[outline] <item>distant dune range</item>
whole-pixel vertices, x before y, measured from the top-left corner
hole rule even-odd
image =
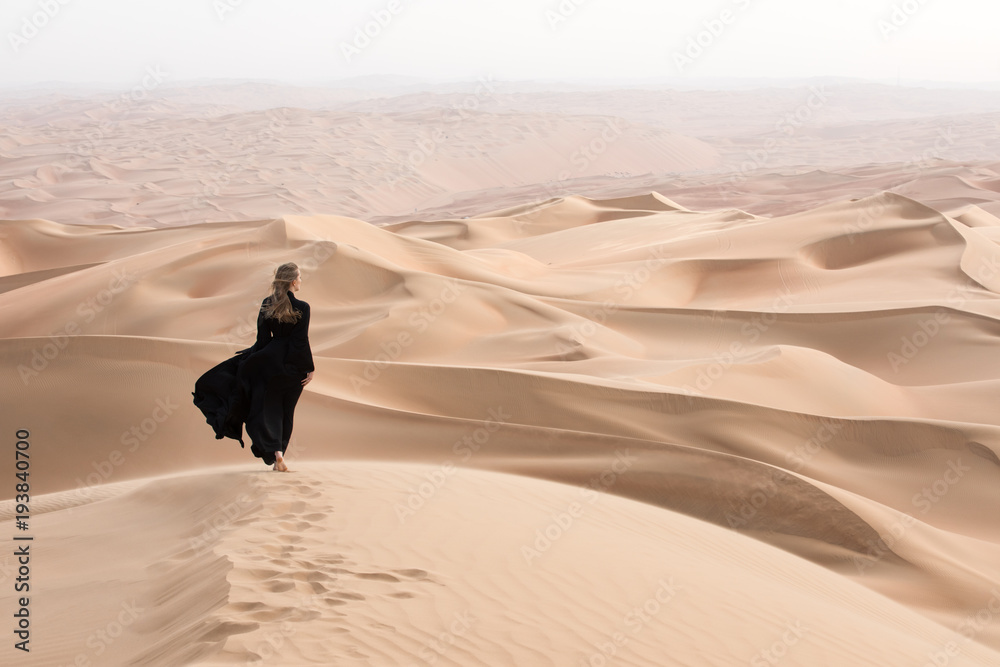
[[[71,223],[155,226],[270,218],[290,214],[340,214],[376,222],[432,214],[439,218],[476,215],[509,198],[513,204],[571,194],[608,197],[658,190],[693,208],[737,207],[762,213],[757,207],[801,204],[803,192],[788,197],[771,173],[798,174],[819,169],[858,179],[844,196],[871,195],[951,162],[960,167],[1000,161],[1000,145],[988,139],[1000,133],[1000,92],[946,91],[818,82],[810,87],[720,91],[608,90],[547,92],[486,77],[462,89],[389,95],[368,90],[322,90],[252,84],[213,88],[167,87],[122,94],[10,94],[0,105],[0,218],[39,218]],[[876,175],[862,167],[882,164],[899,172]],[[831,180],[825,180],[812,200],[830,190]]]
[[[92,156],[70,169],[64,163],[82,124],[74,113],[33,124],[8,106],[0,149],[0,291],[5,435],[30,430],[35,633],[28,665],[71,664],[80,654],[97,664],[757,665],[807,665],[1000,664],[1000,415],[995,408],[1000,382],[1000,160],[957,141],[941,156],[851,162],[846,143],[814,129],[835,158],[805,162],[742,173],[721,141],[595,113],[478,112],[394,189],[372,184],[433,131],[434,112],[282,110],[290,125],[250,149],[235,142],[262,127],[269,112],[175,116],[177,101],[161,100],[96,145]],[[255,312],[276,263],[300,263],[317,371],[298,408],[288,476],[269,472],[232,440],[217,441],[190,399],[196,377],[253,341]],[[551,175],[586,143],[619,126],[622,134],[572,179]],[[892,129],[921,155],[933,142],[928,118]],[[185,215],[177,203],[199,193],[227,163],[232,178]],[[0,557],[3,605],[13,607],[14,557]],[[0,514],[10,526],[16,504],[5,499]],[[94,638],[118,623],[113,642]]]

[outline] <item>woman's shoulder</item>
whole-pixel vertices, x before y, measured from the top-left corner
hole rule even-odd
[[[289,298],[294,308],[308,310],[310,305],[306,302],[297,298],[289,291]]]

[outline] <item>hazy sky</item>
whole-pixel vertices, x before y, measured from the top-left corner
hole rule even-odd
[[[259,0],[3,0],[0,9],[0,85],[61,81],[138,84],[152,67],[168,83],[208,78],[258,79],[310,83],[374,74],[400,74],[432,79],[492,77],[497,79],[598,80],[676,79],[838,76],[867,78],[967,82],[1000,82],[1000,2],[992,0],[736,0],[685,2],[664,0]]]

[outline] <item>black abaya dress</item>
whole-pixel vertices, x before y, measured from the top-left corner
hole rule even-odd
[[[286,452],[292,431],[294,410],[303,389],[302,381],[314,367],[308,336],[310,305],[287,292],[293,308],[301,313],[299,320],[291,324],[263,316],[271,297],[264,298],[257,320],[257,338],[253,346],[212,368],[199,378],[195,386],[194,401],[216,433],[216,438],[231,437],[244,445],[242,437],[244,423],[251,442],[251,452],[269,465],[274,464],[276,451]]]

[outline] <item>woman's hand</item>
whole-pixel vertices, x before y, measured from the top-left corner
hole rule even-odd
[[[301,382],[301,383],[304,387],[306,385],[312,380],[314,372],[308,372],[305,377]]]

